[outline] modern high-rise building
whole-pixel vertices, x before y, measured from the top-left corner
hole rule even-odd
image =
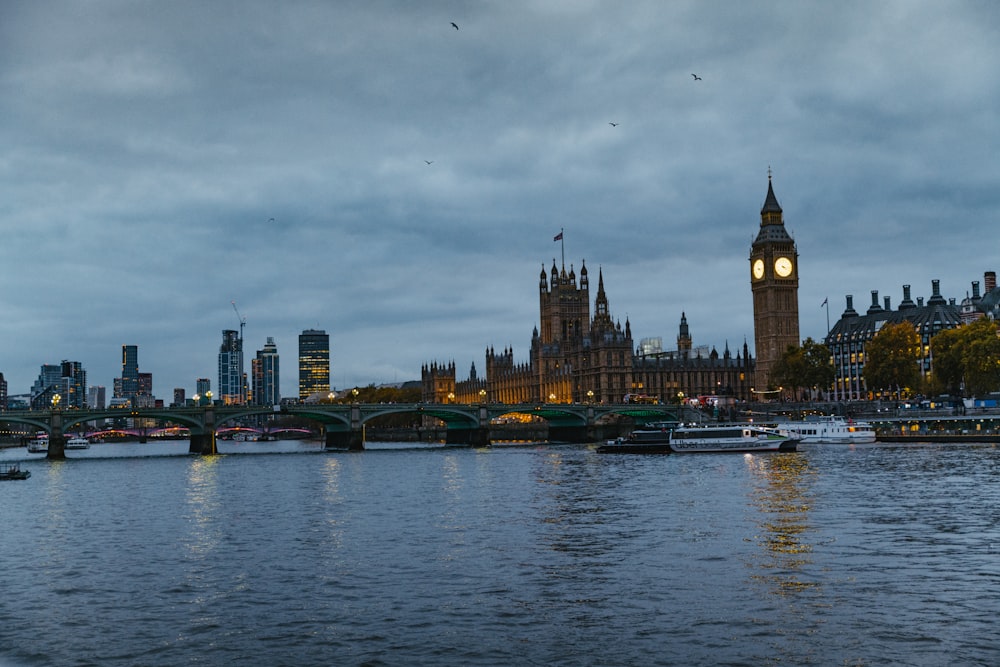
[[[103,410],[106,406],[106,387],[98,385],[88,387],[88,395],[87,404],[90,409]]]
[[[321,393],[330,393],[330,360],[329,337],[325,330],[308,329],[303,331],[299,337],[299,398],[303,400],[314,394]]]
[[[83,368],[81,363],[63,360],[61,363],[62,405],[68,408],[85,409],[87,405],[87,395],[86,372]]]
[[[206,404],[209,400],[208,396],[211,392],[211,383],[209,378],[198,378],[196,381],[196,395],[198,404]]]
[[[5,380],[2,372],[0,372],[0,409],[5,410],[8,408],[8,388],[6,380]]]
[[[177,406],[182,407],[185,405],[186,397],[186,393],[184,388],[174,388],[173,393],[173,397],[172,406]]]
[[[253,390],[252,395],[252,400],[254,404],[263,406],[280,404],[279,371],[279,356],[273,337],[268,337],[263,350],[258,350],[256,356],[252,361]]]
[[[40,374],[32,386],[30,394],[30,403],[32,409],[47,409],[51,407],[53,397],[61,392],[61,366],[52,364],[43,364],[40,368]]]
[[[125,398],[130,400],[134,406],[134,400],[139,390],[139,376],[137,356],[137,345],[122,345],[122,372],[121,379],[120,394],[116,392],[115,398]]]
[[[216,398],[225,405],[238,404],[245,404],[245,397],[242,356],[242,341],[237,330],[222,330],[223,341],[220,350],[218,360],[219,394]]]

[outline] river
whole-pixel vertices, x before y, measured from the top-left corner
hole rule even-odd
[[[995,445],[809,445],[796,453],[639,456],[601,454],[584,445],[476,449],[382,445],[363,453],[325,452],[309,442],[220,443],[220,457],[187,456],[187,442],[95,445],[58,463],[28,456],[24,448],[0,450],[0,461],[20,460],[33,474],[27,481],[0,482],[0,665],[290,665],[1000,665],[1000,452]]]

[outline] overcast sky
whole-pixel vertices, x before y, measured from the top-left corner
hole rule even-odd
[[[565,229],[565,266],[602,272],[613,318],[631,323],[634,339],[659,336],[673,349],[682,312],[686,312],[694,345],[754,349],[748,258],[772,168],[775,191],[800,254],[800,334],[819,339],[827,331],[825,297],[833,325],[851,293],[860,311],[870,305],[872,289],[898,306],[904,283],[926,299],[936,278],[945,296],[961,300],[986,270],[1000,270],[1000,3],[990,1],[813,2],[509,0],[491,2],[295,1],[4,0],[0,5],[0,267],[3,277],[0,364],[11,394],[28,392],[42,364],[81,361],[91,384],[110,387],[121,372],[121,345],[138,344],[140,371],[153,373],[154,393],[169,402],[174,386],[194,392],[196,377],[209,377],[217,390],[220,334],[245,319],[245,364],[273,336],[281,356],[281,394],[297,396],[297,334],[320,327],[331,335],[332,384],[337,388],[419,379],[423,362],[455,362],[462,380],[473,362],[482,374],[485,348],[513,347],[515,359],[525,363],[538,314],[538,274],[562,258],[554,235]]]

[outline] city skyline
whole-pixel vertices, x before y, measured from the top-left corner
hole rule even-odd
[[[843,312],[847,293],[863,305],[873,289],[899,303],[904,285],[926,298],[937,279],[945,296],[960,300],[999,263],[990,239],[1000,210],[994,148],[1000,88],[994,77],[1000,9],[991,4],[921,2],[737,5],[708,2],[551,4],[419,6],[396,2],[305,5],[172,3],[162,6],[71,3],[55,6],[14,0],[6,4],[0,31],[0,109],[5,114],[0,261],[6,278],[0,368],[13,395],[27,392],[44,364],[79,361],[90,384],[110,387],[120,372],[120,346],[135,345],[161,399],[216,373],[220,331],[244,327],[244,362],[271,337],[282,355],[281,393],[294,396],[296,338],[304,328],[326,329],[336,364],[330,383],[337,388],[418,380],[423,362],[453,360],[463,373],[492,346],[526,360],[537,313],[535,283],[539,269],[562,257],[553,236],[564,231],[567,264],[603,272],[617,318],[630,320],[636,340],[661,336],[668,348],[685,312],[695,346],[754,345],[749,257],[769,168],[800,257],[800,336],[820,339],[826,332],[826,299],[832,322]]]

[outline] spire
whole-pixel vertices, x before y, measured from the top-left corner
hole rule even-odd
[[[782,210],[777,200],[773,190],[772,177],[770,166],[768,172],[768,192],[763,206],[761,210],[762,217],[766,213],[774,213],[781,214]]]

